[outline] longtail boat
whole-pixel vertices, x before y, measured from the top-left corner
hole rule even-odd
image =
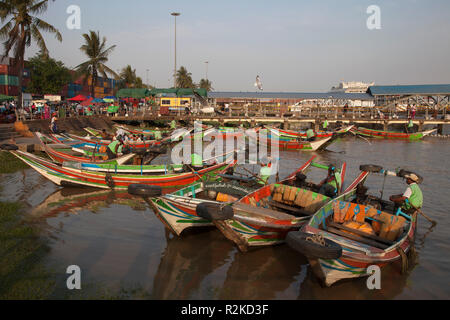
[[[285,140],[279,137],[270,135],[267,138],[263,137],[259,137],[259,142],[263,145],[272,146],[276,146],[282,150],[293,150],[310,151],[314,151],[321,150],[325,148],[332,142],[333,137],[329,137],[310,142],[302,140]]]
[[[405,260],[408,252],[413,244],[417,220],[417,211],[410,215],[399,212],[392,214],[394,208],[393,203],[371,196],[366,196],[365,201],[361,201],[359,197],[350,202],[345,200],[345,194],[330,202],[316,212],[309,222],[298,232],[289,233],[287,241],[290,246],[307,257],[314,273],[326,286],[330,286],[339,280],[369,276],[368,267],[373,266],[382,267],[395,261],[402,260],[402,272],[406,267]]]
[[[73,134],[66,134],[72,139],[92,144],[99,146],[107,146],[113,141],[109,140],[106,140],[88,137],[83,137]],[[136,148],[149,148],[150,146],[157,145],[161,144],[161,141],[151,140],[145,140],[144,142],[130,141],[128,142],[131,147]]]
[[[302,139],[300,138],[306,139],[307,135],[306,131],[296,131],[283,129],[279,128],[275,128],[270,126],[265,126],[271,133],[271,134],[275,136],[284,137],[290,139]],[[353,127],[353,125],[345,127],[335,131],[320,131],[316,133],[315,137],[318,138],[325,138],[333,136],[334,133],[338,134],[342,134],[347,132],[351,130]]]
[[[13,154],[45,177],[58,185],[67,186],[84,186],[108,189],[124,189],[133,184],[138,184],[155,185],[164,188],[177,188],[189,185],[205,177],[211,176],[214,177],[223,170],[233,166],[236,162],[230,163],[224,162],[213,165],[197,171],[182,172],[182,173],[169,172],[165,174],[147,175],[117,174],[109,172],[105,173],[72,168],[62,167],[45,159],[29,153],[20,151],[10,151]]]
[[[331,199],[324,195],[302,188],[292,187],[284,184],[288,184],[296,179],[296,175],[303,172],[312,165],[321,168],[329,168],[319,164],[313,163],[314,156],[279,184],[267,185],[249,193],[243,188],[241,195],[247,193],[244,197],[236,199],[231,198],[235,202],[229,203],[230,198],[221,194],[217,192],[217,199],[213,200],[208,195],[209,186],[203,182],[195,184],[171,194],[149,199],[154,211],[167,228],[175,234],[179,235],[187,228],[191,227],[216,225],[227,238],[235,242],[241,251],[246,251],[249,246],[262,246],[282,243],[287,233],[293,230],[297,230],[310,219],[310,217],[317,207]],[[233,218],[222,221],[212,221],[198,215],[197,210],[199,204],[204,203],[215,205],[223,205],[226,200],[232,208],[234,213]],[[342,182],[346,171],[346,164],[344,163],[341,170]],[[284,195],[292,197],[295,201],[283,202]],[[297,195],[305,200],[295,202]],[[235,195],[239,193],[239,190],[231,190]],[[284,209],[292,214],[284,213]],[[294,216],[293,214],[303,215],[304,216]],[[234,189],[240,189],[236,185]],[[223,198],[218,201],[219,197]]]
[[[173,130],[166,130],[156,129],[152,130],[144,129],[139,129],[129,128],[125,126],[120,125],[116,125],[117,128],[122,129],[127,132],[138,135],[155,135],[156,132],[160,132],[162,134],[171,134],[169,133]],[[88,129],[92,129],[90,128],[85,128]],[[95,132],[97,131],[93,131],[91,132]]]
[[[389,131],[375,130],[362,127],[355,127],[351,129],[351,133],[352,132],[359,135],[372,138],[387,139],[397,139],[402,140],[417,141],[434,132],[436,129],[414,133],[405,133]]]
[[[79,169],[82,170],[99,172],[119,174],[166,174],[171,172],[178,173],[185,171],[185,167],[181,164],[143,165],[145,164],[137,165],[120,165],[116,163],[91,163],[69,162],[64,162],[62,166],[65,168]],[[212,161],[218,162],[222,162],[226,160],[226,158],[234,154],[235,150],[207,159],[203,159],[203,164],[206,165]]]
[[[90,163],[109,164],[116,165],[122,165],[134,157],[135,155],[134,153],[126,154],[121,156],[114,159],[107,159],[107,156],[102,154],[94,153],[90,156],[86,155],[86,156],[72,154],[70,147],[67,149],[55,149],[48,145],[42,142],[42,138],[40,140],[42,147],[49,157],[54,161],[61,164],[65,162]],[[41,134],[37,132],[36,135],[39,137]]]

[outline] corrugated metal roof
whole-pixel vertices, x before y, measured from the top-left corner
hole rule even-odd
[[[237,98],[260,99],[336,99],[359,100],[373,100],[374,98],[370,95],[366,93],[310,93],[288,92],[209,92],[208,95],[209,98]]]
[[[381,95],[450,95],[450,84],[438,84],[434,85],[404,85],[382,86],[373,86],[369,87],[368,92],[374,96]]]

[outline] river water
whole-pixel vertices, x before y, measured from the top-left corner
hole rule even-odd
[[[403,168],[416,171],[425,178],[421,186],[424,196],[423,211],[439,224],[430,230],[430,223],[420,216],[416,241],[417,261],[407,274],[401,275],[398,262],[382,269],[381,290],[368,290],[365,278],[335,283],[331,288],[322,288],[314,276],[305,258],[285,245],[253,249],[243,254],[215,228],[188,230],[180,237],[170,235],[152,211],[141,201],[122,193],[89,189],[60,188],[30,169],[2,176],[3,191],[0,200],[21,201],[27,209],[26,219],[40,222],[45,228],[44,236],[49,238],[50,250],[45,258],[49,266],[58,268],[63,275],[67,266],[75,264],[82,269],[82,287],[80,297],[90,297],[99,287],[114,293],[132,291],[126,297],[142,297],[154,299],[450,299],[450,220],[447,216],[450,205],[450,169],[447,161],[450,157],[450,140],[431,137],[419,142],[383,141],[366,141],[360,138],[348,137],[340,140],[328,147],[328,151],[317,153],[317,162],[340,166],[346,160],[348,168],[346,179],[347,185],[358,173],[360,164],[378,164],[387,169]],[[281,152],[280,177],[284,177],[311,157],[311,152]],[[403,179],[388,176],[384,185],[384,198],[403,192],[407,187]],[[370,193],[380,195],[384,178],[372,175],[366,183]],[[324,178],[325,172],[317,169],[308,174],[308,178],[317,182]],[[61,277],[60,290],[64,290],[65,278]]]

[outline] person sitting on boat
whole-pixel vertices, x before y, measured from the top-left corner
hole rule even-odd
[[[195,170],[199,170],[203,168],[203,161],[202,156],[194,152],[191,156],[191,165]]]
[[[314,129],[311,128],[306,131],[307,138],[308,139],[306,140],[311,142],[316,140],[316,133]]]
[[[340,187],[341,181],[340,174],[336,172],[336,169],[334,165],[330,165],[328,169],[328,173],[326,178],[320,183],[318,185],[319,190],[318,193],[334,198],[338,193]]]
[[[176,121],[174,120],[172,120],[170,124],[170,128],[172,129],[176,129]]]
[[[121,150],[123,142],[122,142],[121,138],[114,137],[113,140],[108,146],[106,150],[107,155],[109,160],[117,158],[117,155]],[[120,150],[119,148],[120,146]]]
[[[271,167],[271,165],[269,160],[267,157],[263,157],[260,161],[261,168],[260,169],[259,175],[257,181],[259,184],[263,184],[263,185],[267,184],[268,180],[270,177],[272,172]]]
[[[327,131],[328,124],[327,117],[325,117],[325,121],[323,122],[322,127],[324,131]]]
[[[105,140],[110,140],[111,138],[111,137],[106,131],[106,129],[102,129],[102,132],[100,134],[102,139]]]
[[[421,209],[423,202],[423,195],[421,190],[418,185],[419,178],[416,174],[412,173],[404,176],[408,185],[408,187],[402,195],[392,195],[389,199],[396,205],[394,211],[396,212],[399,206],[405,214],[412,214],[417,209]]]

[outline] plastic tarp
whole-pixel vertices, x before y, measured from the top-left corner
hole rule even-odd
[[[117,113],[119,109],[119,106],[109,106],[107,110],[108,113]]]
[[[82,102],[81,101],[81,106],[88,106],[92,104],[94,99],[92,98],[90,98],[86,100]]]
[[[70,101],[84,101],[88,99],[84,96],[82,95],[78,95],[72,98],[66,100]]]

